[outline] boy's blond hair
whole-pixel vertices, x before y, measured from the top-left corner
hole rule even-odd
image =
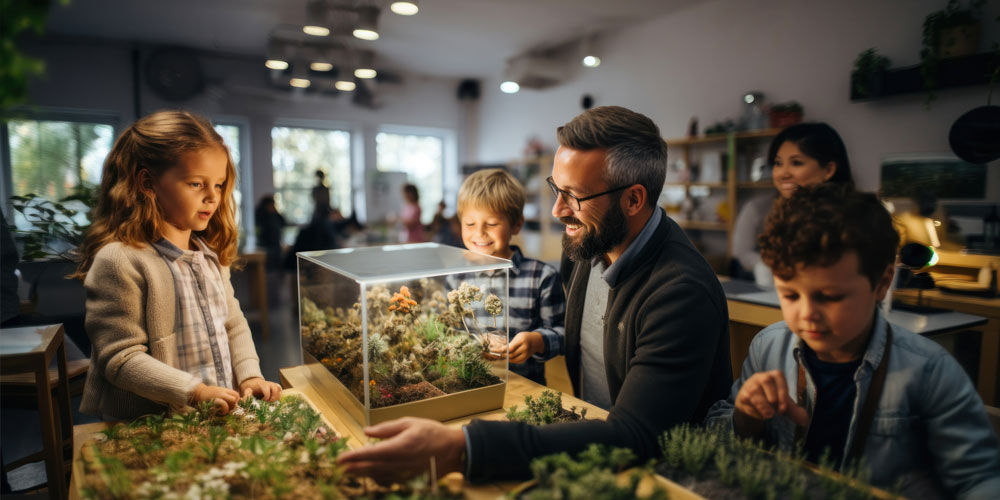
[[[465,208],[470,208],[474,206],[482,207],[506,217],[513,227],[523,222],[523,210],[525,202],[525,191],[520,182],[507,172],[501,169],[488,169],[478,171],[466,178],[459,190],[457,212],[460,217]]]

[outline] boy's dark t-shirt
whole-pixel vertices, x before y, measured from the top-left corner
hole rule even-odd
[[[805,451],[808,460],[815,463],[819,461],[826,449],[830,450],[831,463],[839,464],[844,450],[857,390],[854,376],[863,359],[842,363],[825,362],[818,359],[815,353],[807,345],[804,349],[804,356],[808,371],[812,378],[816,388],[816,401],[805,444]]]

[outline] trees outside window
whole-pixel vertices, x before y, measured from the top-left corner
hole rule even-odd
[[[280,211],[290,223],[305,224],[310,220],[313,210],[312,190],[316,182],[315,171],[320,170],[324,172],[331,194],[330,199],[332,207],[340,210],[344,217],[350,217],[352,210],[350,131],[279,126],[272,128],[272,161],[276,203]]]

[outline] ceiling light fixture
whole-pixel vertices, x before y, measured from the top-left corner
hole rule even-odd
[[[356,86],[355,82],[349,81],[337,81],[335,84],[335,88],[340,91],[349,92],[355,90]]]
[[[417,0],[402,0],[393,2],[390,6],[390,10],[398,15],[409,16],[415,15],[419,12],[419,8]]]
[[[377,21],[380,11],[378,7],[370,6],[357,8],[358,16],[358,23],[353,32],[354,37],[364,40],[376,40],[380,37],[377,28]]]
[[[269,59],[265,61],[265,66],[270,69],[275,70],[283,70],[287,69],[289,65],[287,61],[282,60],[278,59]]]
[[[374,68],[374,53],[369,50],[359,50],[355,53],[354,64],[354,77],[362,79],[371,79],[377,77],[377,72]]]
[[[307,3],[306,10],[306,25],[303,26],[302,31],[306,34],[319,37],[324,37],[330,35],[329,23],[327,22],[328,16],[328,9],[324,0],[311,0]]]
[[[308,88],[311,84],[310,79],[300,78],[290,78],[289,84],[294,87],[301,88]]]
[[[500,84],[500,88],[502,92],[509,94],[517,93],[519,91],[520,87],[518,83],[513,81],[505,81]]]
[[[601,60],[598,54],[596,39],[597,35],[590,35],[582,38],[582,57],[581,62],[584,67],[595,68],[601,64]]]
[[[325,72],[333,70],[333,64],[328,62],[312,62],[310,65],[310,69],[314,71],[321,72]]]
[[[362,79],[371,79],[377,77],[377,72],[375,69],[367,68],[359,68],[354,70],[354,76]]]

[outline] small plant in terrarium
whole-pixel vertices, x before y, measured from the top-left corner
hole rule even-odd
[[[440,282],[422,279],[393,291],[384,285],[374,285],[365,293],[367,316],[367,352],[363,351],[361,304],[346,308],[320,308],[306,296],[302,300],[302,327],[304,348],[351,391],[359,401],[365,401],[366,390],[373,409],[500,383],[500,379],[492,373],[489,361],[495,358],[496,343],[484,334],[476,318],[476,303],[483,302],[483,293],[478,287],[464,282],[456,289],[445,293]],[[485,310],[495,317],[503,312],[502,300],[492,295],[485,298]],[[367,387],[364,372],[363,354],[367,354],[369,369]]]

